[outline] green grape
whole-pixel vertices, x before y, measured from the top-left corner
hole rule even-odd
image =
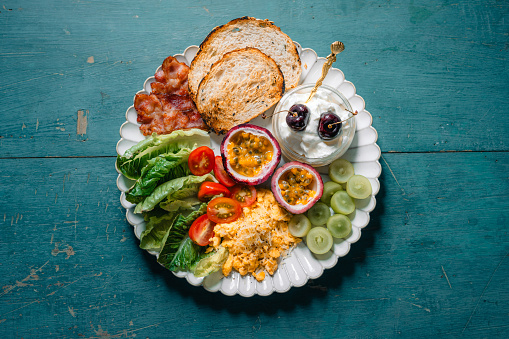
[[[370,181],[365,177],[361,175],[354,175],[348,179],[346,187],[346,192],[352,197],[358,199],[364,199],[370,196],[372,192],[372,187]]]
[[[338,238],[346,238],[350,233],[352,229],[352,225],[350,219],[346,215],[340,214],[334,214],[328,219],[327,224],[327,228],[331,233],[333,237]]]
[[[331,179],[335,182],[340,183],[346,183],[351,176],[354,175],[354,170],[353,166],[349,161],[342,159],[337,159],[331,163],[329,167],[329,175]]]
[[[331,198],[333,194],[340,190],[343,190],[343,187],[339,184],[333,181],[329,181],[329,182],[324,183],[323,193],[321,198],[320,200],[324,203],[330,206],[330,204]]]
[[[289,231],[293,236],[298,237],[302,237],[306,236],[306,235],[311,228],[311,223],[309,219],[303,214],[298,214],[293,216],[289,222]]]
[[[328,252],[332,248],[333,242],[333,238],[329,230],[323,227],[313,227],[308,233],[306,237],[306,243],[310,251],[316,254],[324,254]]]
[[[317,202],[308,210],[307,215],[312,225],[318,226],[319,225],[324,225],[327,221],[331,214],[329,207],[324,203],[322,202]]]
[[[332,196],[331,201],[331,206],[335,213],[345,214],[346,215],[352,213],[355,209],[355,205],[351,198],[346,191],[338,191]]]

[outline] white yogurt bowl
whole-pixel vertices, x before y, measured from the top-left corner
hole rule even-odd
[[[329,164],[334,160],[340,157],[346,152],[354,137],[356,127],[354,118],[349,119],[352,115],[352,108],[348,100],[335,88],[325,85],[320,86],[317,92],[308,103],[305,103],[315,84],[306,84],[297,87],[286,93],[275,108],[272,123],[273,132],[280,145],[283,155],[292,160],[306,163],[314,167],[324,166]],[[340,120],[345,120],[337,137],[331,140],[322,140],[318,134],[318,125],[321,113],[331,112],[339,116]],[[289,127],[286,121],[287,112],[293,104],[305,104],[308,108],[310,117],[307,127],[302,131],[295,131]]]

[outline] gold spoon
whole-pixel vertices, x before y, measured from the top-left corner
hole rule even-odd
[[[306,104],[313,97],[317,90],[321,85],[333,63],[336,61],[336,55],[342,52],[345,48],[343,43],[339,41],[336,41],[331,44],[331,54],[327,56],[327,60],[325,64],[323,65],[322,70],[322,74],[320,78],[318,80],[313,89],[310,93],[310,95],[306,101]]]

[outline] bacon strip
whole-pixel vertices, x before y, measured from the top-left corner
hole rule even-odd
[[[164,61],[160,70],[155,75],[156,82],[151,83],[151,94],[136,94],[134,101],[134,106],[138,114],[137,121],[141,124],[140,129],[143,135],[147,136],[153,133],[162,134],[167,134],[179,129],[197,128],[205,130],[208,130],[188,93],[188,77],[189,67],[184,63],[179,62],[176,58],[169,56]]]

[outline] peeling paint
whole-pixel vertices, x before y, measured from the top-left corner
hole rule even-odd
[[[12,285],[8,285],[4,286],[3,287],[4,292],[0,293],[0,297],[6,294],[7,294],[15,288],[20,287],[33,286],[33,284],[27,283],[28,281],[39,280],[39,277],[37,273],[41,271],[44,266],[49,263],[49,260],[37,269],[31,269],[30,274],[20,281],[16,281],[16,283]]]
[[[55,247],[51,252],[51,253],[53,256],[57,256],[58,254],[63,253],[67,254],[66,260],[70,258],[70,256],[76,255],[75,254],[75,253],[72,246],[67,245],[67,248],[66,248],[62,250],[59,249],[59,242],[55,243]]]
[[[91,326],[96,335],[100,336],[101,337],[110,337],[110,335],[107,331],[103,331],[101,325],[96,326],[99,328],[97,330],[94,328],[92,324],[91,325]]]
[[[76,134],[81,136],[85,135],[87,131],[88,119],[89,110],[78,110],[77,115],[77,129]]]
[[[70,313],[72,317],[76,317],[76,315],[73,308],[69,306],[68,307],[69,313]]]

